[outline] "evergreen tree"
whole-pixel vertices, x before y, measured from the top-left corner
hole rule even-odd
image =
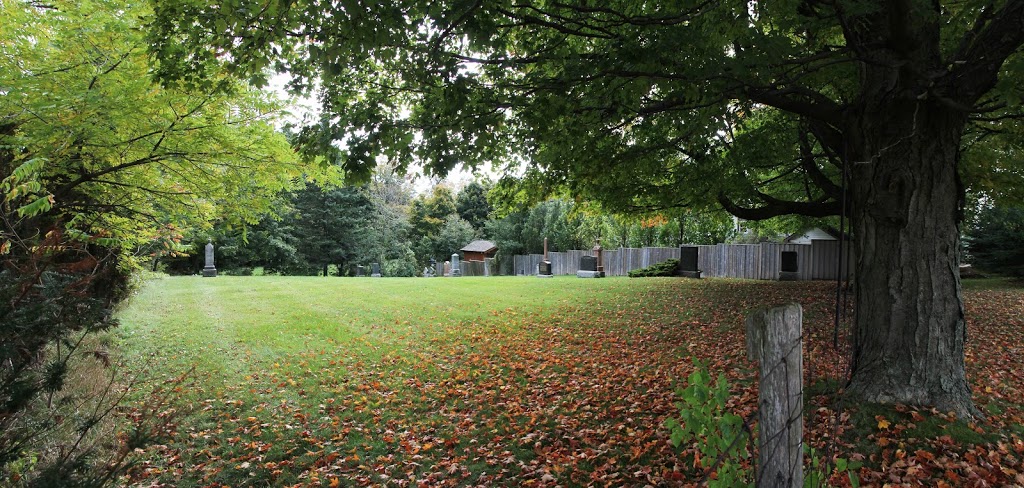
[[[368,236],[367,230],[372,214],[372,203],[361,189],[353,187],[329,188],[323,189],[313,186],[308,187],[295,193],[294,202],[296,214],[294,234],[297,240],[297,248],[302,262],[314,272],[319,271],[322,276],[328,276],[328,265],[337,265],[339,275],[348,272],[351,262],[359,257],[367,247],[366,240]]]
[[[970,262],[982,270],[1021,277],[1024,277],[1024,207],[1004,207],[986,206],[980,210],[975,222],[969,227],[965,240]]]

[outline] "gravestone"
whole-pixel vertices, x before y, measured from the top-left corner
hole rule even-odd
[[[798,252],[793,251],[781,251],[781,260],[779,280],[782,281],[795,281],[799,280]]]
[[[597,271],[597,261],[595,257],[591,256],[582,256],[580,259],[580,264],[579,269],[585,271]]]
[[[380,264],[375,262],[371,264],[371,277],[378,277],[378,278],[382,276],[380,266]]]
[[[364,266],[360,265],[356,265],[356,277],[363,277],[365,273]]]
[[[699,248],[696,246],[680,246],[680,260],[676,275],[679,276],[691,278],[700,278],[701,272],[698,268],[698,256]]]
[[[451,259],[451,277],[457,277],[462,276],[462,272],[460,268],[460,263],[459,259],[460,259],[458,254],[452,254]]]
[[[579,269],[577,272],[577,276],[583,278],[597,278],[602,277],[597,269],[597,258],[593,256],[581,256],[580,261]]]
[[[537,275],[539,277],[546,278],[553,277],[552,272],[552,267],[550,259],[549,261],[548,248],[548,241],[546,237],[544,239],[544,251],[543,260],[538,264]]]
[[[550,261],[543,261],[538,264],[538,277],[552,277],[552,266]]]
[[[211,239],[205,247],[205,266],[202,271],[202,277],[217,277],[217,271],[214,264],[214,247]]]
[[[596,259],[596,270],[598,274],[598,277],[604,277],[605,275],[604,267],[603,262],[603,249],[600,244],[600,238],[595,240],[595,245],[592,249],[593,255]]]
[[[443,263],[443,273],[442,275],[446,277],[450,277],[451,275],[451,264],[448,260]]]

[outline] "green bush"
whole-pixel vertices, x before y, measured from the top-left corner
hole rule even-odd
[[[667,419],[665,423],[670,432],[670,442],[677,450],[691,445],[701,457],[701,461],[695,460],[694,465],[717,472],[715,477],[706,476],[707,487],[721,487],[753,486],[753,473],[749,466],[751,433],[749,427],[741,417],[729,411],[727,404],[729,393],[728,381],[722,373],[713,384],[707,366],[694,359],[695,370],[688,378],[687,387],[676,392],[683,401],[677,404],[680,417]]]
[[[405,256],[395,259],[387,259],[383,262],[381,267],[383,276],[388,277],[413,277],[418,275],[418,268],[415,256],[411,250],[406,250]]]
[[[707,365],[694,358],[694,370],[688,378],[686,388],[676,390],[682,402],[677,402],[679,417],[669,417],[664,424],[669,429],[671,445],[680,451],[692,448],[695,455],[693,465],[703,471],[702,485],[710,488],[741,487],[755,487],[755,471],[751,464],[752,458],[751,447],[757,442],[749,423],[728,409],[729,384],[725,375],[721,373],[713,384]],[[810,458],[812,465],[804,469],[803,488],[822,488],[827,486],[834,473],[845,473],[852,487],[856,488],[860,486],[858,471],[863,464],[836,457],[831,464],[812,448],[804,444],[804,454]]]
[[[670,259],[645,268],[629,271],[628,276],[631,277],[650,277],[675,276],[679,263],[679,259]]]

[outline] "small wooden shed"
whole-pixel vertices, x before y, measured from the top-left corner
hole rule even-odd
[[[475,240],[459,250],[463,253],[463,259],[466,261],[485,261],[486,258],[493,258],[498,249],[495,243],[485,240]]]

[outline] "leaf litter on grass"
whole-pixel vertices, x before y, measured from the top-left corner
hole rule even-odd
[[[191,486],[474,486],[691,486],[704,475],[709,463],[689,448],[678,451],[670,446],[664,420],[676,414],[675,390],[691,371],[691,354],[728,377],[732,390],[729,407],[746,419],[757,407],[756,373],[744,357],[743,318],[751,309],[795,300],[804,305],[808,382],[825,381],[840,386],[846,371],[844,350],[831,347],[835,285],[821,282],[799,283],[661,279],[632,281],[612,299],[598,298],[543,315],[518,309],[499,310],[480,320],[447,322],[440,316],[430,319],[435,332],[377,356],[366,353],[376,345],[329,342],[285,356],[197,403],[170,443],[153,447],[126,483],[140,485]],[[1024,364],[1020,291],[979,290],[965,293],[969,331],[967,360],[978,403],[991,415],[968,428],[986,433],[979,443],[965,443],[950,434],[959,424],[943,412],[900,406],[871,418],[869,429],[854,424],[858,406],[844,405],[840,412],[829,388],[808,400],[807,440],[821,452],[834,446],[836,456],[865,462],[858,474],[864,484],[919,486],[999,486],[1024,484],[1020,430]],[[841,486],[849,482],[837,475],[831,482]]]

